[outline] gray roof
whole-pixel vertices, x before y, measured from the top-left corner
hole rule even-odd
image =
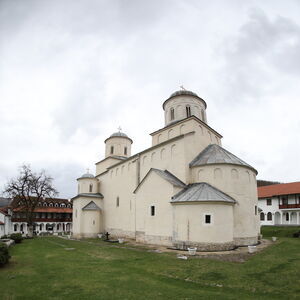
[[[6,198],[0,197],[0,207],[5,207],[9,205],[11,201],[11,199],[10,198]]]
[[[207,183],[201,182],[203,183],[196,183],[187,185],[185,188],[174,196],[173,196],[171,201],[172,203],[191,202],[219,202],[236,203],[236,202],[233,198],[214,187]]]
[[[85,206],[81,209],[83,210],[102,210],[99,208],[100,207],[96,205],[94,201],[89,202],[86,206]]]
[[[208,146],[193,159],[190,163],[190,167],[199,166],[210,164],[229,164],[245,166],[252,169],[253,170],[257,173],[257,171],[251,166],[230,152],[226,150],[220,146],[216,144],[212,144]]]
[[[182,188],[186,186],[183,182],[171,173],[169,171],[165,170],[164,171],[159,169],[152,168],[153,171],[160,176],[171,183],[171,184],[175,186],[182,187]]]
[[[184,95],[193,96],[203,101],[205,105],[205,109],[207,106],[206,102],[195,93],[191,91],[187,90],[179,90],[177,91],[176,91],[169,96],[169,98],[164,101],[163,106],[163,110],[164,108],[164,106],[167,101],[172,98],[178,96]]]
[[[116,132],[114,133],[109,137],[127,137],[128,139],[128,136],[124,133],[120,132]]]
[[[79,179],[86,178],[94,178],[94,175],[89,173],[87,173],[83,174],[80,178],[79,176]]]
[[[180,187],[182,188],[186,186],[183,182],[174,175],[168,171],[167,170],[163,170],[165,171],[159,169],[151,168],[141,181],[134,191],[134,194],[143,183],[149,174],[149,173],[153,171],[154,172],[161,177],[166,180],[174,186]]]
[[[77,195],[74,197],[70,199],[73,200],[80,197],[98,198],[102,198],[101,199],[105,197],[100,193],[81,193]]]
[[[119,131],[120,132],[116,132],[110,135],[104,142],[106,143],[107,140],[114,137],[121,137],[129,139],[131,142],[132,143],[133,143],[132,139],[128,137],[128,135],[124,133]]]

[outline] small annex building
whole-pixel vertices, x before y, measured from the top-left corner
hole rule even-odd
[[[150,134],[152,138],[152,146],[131,156],[131,147],[133,140],[124,133],[116,132],[105,140],[105,158],[96,163],[96,175],[87,173],[78,178],[78,193],[73,199],[73,238],[95,237],[98,233],[108,232],[111,236],[134,239],[139,242],[186,248],[190,246],[197,246],[199,250],[228,250],[240,245],[252,245],[257,243],[260,230],[257,202],[256,169],[222,147],[222,135],[208,125],[206,110],[207,103],[195,93],[185,90],[175,91],[163,104],[165,118],[165,126]]]
[[[283,225],[300,226],[300,182],[292,182],[290,183],[277,184],[271,185],[258,187],[258,194],[260,214],[260,219],[261,225]]]

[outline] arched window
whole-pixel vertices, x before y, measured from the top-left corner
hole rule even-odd
[[[45,207],[47,207],[47,203],[45,201],[43,205]]]
[[[265,220],[265,215],[262,211],[260,214],[260,220],[263,221]]]
[[[116,207],[119,207],[119,197],[117,197],[116,200]]]
[[[59,206],[62,208],[66,207],[67,206],[63,203]]]
[[[124,147],[124,155],[127,155],[127,147]]]
[[[49,207],[53,207],[53,203],[51,203],[50,202]]]
[[[186,106],[186,113],[187,117],[190,117],[191,115],[191,110],[190,106]]]
[[[205,121],[205,116],[204,111],[202,108],[201,113],[202,121],[206,122]]]
[[[269,212],[267,214],[267,219],[268,221],[272,221],[272,214],[273,213]]]
[[[113,154],[114,152],[114,146],[111,146],[110,150],[110,154]]]
[[[14,231],[17,231],[18,227],[18,225],[16,224],[14,224]]]
[[[20,227],[20,231],[23,232],[23,224],[21,224]]]
[[[171,108],[170,111],[170,119],[171,121],[175,119],[175,113],[174,108]]]
[[[55,203],[54,207],[55,205],[55,207],[59,207],[58,203]]]
[[[286,213],[286,221],[289,221],[289,213]]]
[[[40,224],[39,227],[40,231],[42,231],[42,224]]]
[[[92,192],[93,190],[93,184],[90,184],[89,187],[89,192]]]

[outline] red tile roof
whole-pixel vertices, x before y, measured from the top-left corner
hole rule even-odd
[[[72,213],[72,208],[68,208],[54,207],[36,207],[34,210],[34,212],[40,212],[63,213]],[[18,207],[13,209],[15,211],[24,211],[24,208],[22,207]]]
[[[266,186],[258,187],[258,198],[263,198],[275,196],[280,195],[299,194],[300,194],[300,182],[291,182],[293,183],[279,184],[272,185]]]

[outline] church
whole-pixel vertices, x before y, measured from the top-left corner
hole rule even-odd
[[[132,139],[121,131],[114,133],[105,140],[105,158],[96,163],[96,176],[87,173],[78,178],[78,194],[72,198],[73,206],[73,230],[72,234],[74,238],[96,237],[100,233],[108,232],[112,237],[130,239],[143,243],[162,245],[183,249],[194,247],[201,251],[229,250],[239,246],[253,245],[257,243],[260,230],[256,177],[257,173],[256,169],[222,147],[222,135],[208,125],[206,102],[195,93],[182,89],[171,94],[162,104],[165,118],[165,126],[151,133],[153,146],[131,156]]]

